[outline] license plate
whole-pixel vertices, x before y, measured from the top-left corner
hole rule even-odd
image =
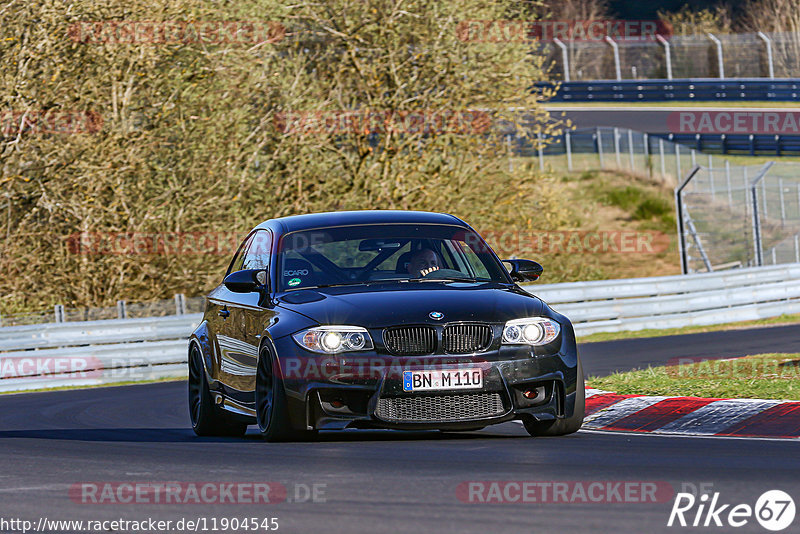
[[[408,392],[421,391],[446,390],[459,389],[479,389],[483,387],[483,371],[480,369],[470,369],[466,370],[448,370],[426,371],[403,371],[403,390]]]

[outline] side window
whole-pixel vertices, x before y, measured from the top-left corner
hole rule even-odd
[[[272,245],[271,232],[264,230],[259,230],[254,235],[245,255],[241,269],[268,269],[270,263],[271,243]]]
[[[491,279],[492,277],[482,260],[468,243],[460,241],[458,243],[464,256],[469,263],[470,266],[476,277],[480,278]]]
[[[255,234],[251,234],[246,238],[240,246],[235,255],[230,265],[226,275],[237,271],[242,270],[242,266],[245,258],[245,253]]]

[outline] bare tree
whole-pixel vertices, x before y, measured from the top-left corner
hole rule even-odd
[[[744,7],[740,23],[741,29],[750,32],[764,32],[773,34],[775,75],[779,77],[794,77],[800,73],[800,10],[795,0],[749,0]]]
[[[0,313],[43,308],[59,302],[69,306],[108,305],[119,299],[169,298],[173,293],[200,294],[215,286],[240,235],[255,223],[271,217],[325,210],[390,208],[447,211],[464,216],[480,228],[527,229],[556,226],[566,219],[557,184],[532,165],[517,165],[510,172],[504,135],[558,132],[540,102],[548,95],[530,91],[533,82],[546,78],[542,57],[531,53],[529,44],[470,41],[458,32],[462,21],[526,18],[516,1],[350,0],[287,3],[274,0],[244,0],[232,3],[197,0],[46,0],[28,2],[9,0],[0,5],[0,20],[5,36],[0,45],[0,111],[14,120],[4,122],[0,144],[0,237],[3,241],[0,259]],[[188,32],[188,21],[268,21],[285,30],[262,40],[221,40],[202,36],[167,42],[127,40],[126,24],[137,21],[176,22]],[[102,118],[102,126],[60,133],[31,125],[30,119],[61,111],[85,113]],[[372,112],[388,119],[373,129],[346,122],[343,128],[287,126],[287,118],[367,116]],[[409,113],[430,121],[428,127],[397,126]],[[518,110],[528,112],[522,123]]]

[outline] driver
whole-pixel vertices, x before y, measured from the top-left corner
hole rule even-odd
[[[423,248],[413,254],[409,260],[407,270],[412,278],[419,278],[423,277],[429,273],[439,269],[439,258],[435,251],[428,248]]]

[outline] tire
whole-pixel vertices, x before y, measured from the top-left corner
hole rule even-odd
[[[297,441],[308,439],[316,435],[315,431],[307,431],[293,429],[289,419],[285,391],[282,378],[273,372],[276,365],[276,357],[268,345],[263,345],[258,359],[255,391],[255,402],[257,423],[263,439],[270,442]]]
[[[527,432],[532,436],[560,436],[570,434],[576,432],[581,428],[585,414],[585,383],[580,358],[578,357],[576,393],[575,405],[573,415],[568,418],[546,421],[536,421],[531,418],[523,421],[524,426]]]
[[[215,404],[210,391],[201,352],[196,344],[192,344],[189,356],[189,368],[188,391],[190,416],[194,432],[199,436],[225,436],[242,437],[246,433],[247,424],[229,420]]]

